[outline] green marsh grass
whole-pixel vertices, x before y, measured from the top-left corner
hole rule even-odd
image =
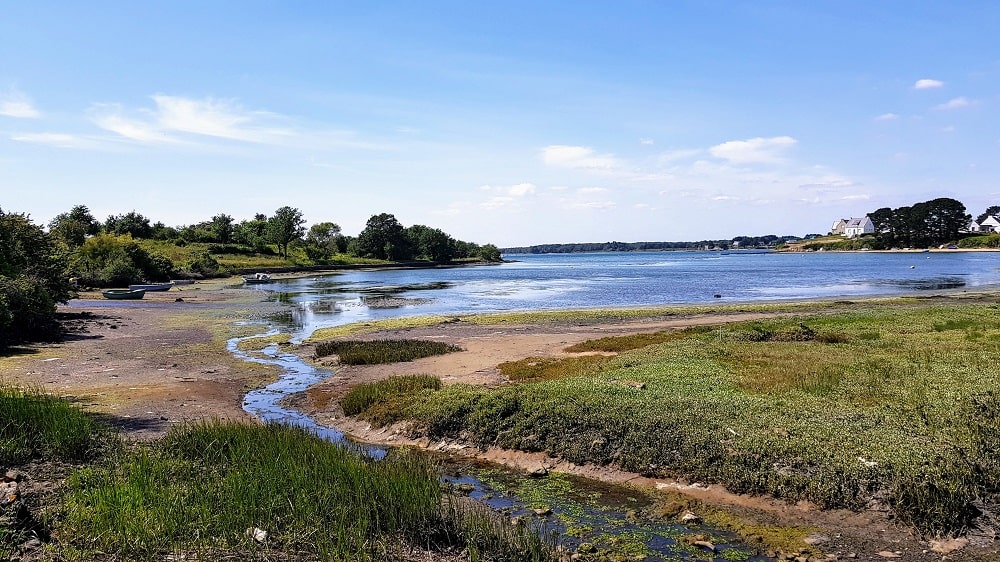
[[[595,373],[601,369],[603,365],[609,361],[609,357],[597,355],[588,356],[553,358],[531,357],[516,361],[501,363],[498,367],[500,374],[512,381],[533,381],[554,379]]]
[[[63,460],[73,462],[85,460],[91,455],[99,434],[99,428],[92,418],[65,400],[44,393],[38,389],[25,389],[0,382],[0,467],[20,464],[32,460]]]
[[[515,531],[495,521],[484,523],[478,515],[456,506],[441,491],[437,466],[430,459],[400,450],[377,462],[349,449],[323,441],[302,429],[278,425],[256,426],[225,422],[206,422],[175,428],[159,443],[122,452],[105,463],[76,473],[69,481],[61,536],[71,537],[82,552],[99,552],[114,559],[153,560],[175,552],[196,552],[208,556],[239,552],[272,557],[348,561],[395,559],[409,544],[432,549],[463,547],[483,553],[482,560],[544,560],[550,551],[537,534]],[[268,533],[262,541],[249,536],[247,530],[260,529]]]
[[[441,342],[410,339],[382,339],[369,341],[349,340],[339,340],[316,343],[315,352],[316,357],[323,357],[336,354],[342,364],[357,365],[383,364],[410,361],[422,358],[454,352],[461,351],[459,347]]]
[[[647,475],[720,483],[737,492],[772,495],[792,501],[809,500],[822,507],[862,509],[879,504],[927,535],[960,533],[986,521],[982,516],[1000,506],[1000,470],[992,452],[1000,446],[1000,332],[995,309],[981,304],[923,304],[916,306],[855,305],[851,311],[728,325],[620,353],[597,369],[582,369],[575,375],[495,388],[450,385],[402,405],[401,415],[433,438],[465,436],[480,445],[546,452],[575,463],[612,464]],[[644,383],[641,387],[618,383],[624,380]]]
[[[407,404],[417,399],[418,394],[426,390],[439,390],[442,384],[439,378],[428,375],[401,375],[370,383],[361,383],[351,388],[339,402],[346,415],[357,415],[362,414],[365,419],[378,426],[388,425],[400,419],[397,415],[406,408]]]

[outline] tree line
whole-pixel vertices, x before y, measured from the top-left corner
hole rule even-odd
[[[738,236],[732,239],[670,242],[635,242],[629,243],[616,241],[599,243],[544,244],[528,246],[503,248],[501,251],[506,254],[584,253],[605,252],[658,251],[675,250],[728,249],[736,247],[742,248],[771,247],[799,238],[791,235],[781,236],[771,234],[760,236]]]
[[[935,199],[893,209],[884,207],[868,213],[875,230],[873,237],[874,249],[887,249],[895,247],[924,248],[944,244],[955,243],[967,233],[967,228],[972,219],[964,204],[952,198],[937,198]]]
[[[238,222],[225,213],[192,225],[169,227],[133,211],[97,220],[85,205],[77,205],[53,218],[45,228],[32,222],[26,214],[0,212],[0,349],[17,342],[52,338],[59,332],[55,317],[56,303],[65,302],[73,295],[73,282],[92,287],[124,286],[135,283],[165,281],[173,277],[203,277],[229,275],[212,254],[271,254],[296,265],[327,265],[344,262],[345,258],[363,258],[392,261],[425,261],[439,264],[462,260],[501,261],[501,251],[493,244],[480,245],[455,239],[442,230],[423,225],[403,227],[392,214],[384,213],[372,216],[358,237],[346,236],[335,222],[319,222],[306,229],[302,211],[285,205],[271,215],[257,214],[251,219]],[[177,264],[145,240],[183,247],[194,242],[206,245],[189,263]]]

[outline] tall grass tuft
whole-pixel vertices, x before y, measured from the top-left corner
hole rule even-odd
[[[226,422],[206,422],[175,428],[158,444],[123,453],[106,464],[79,472],[70,479],[63,537],[77,537],[80,549],[103,552],[114,559],[153,560],[176,551],[261,553],[270,557],[319,559],[333,561],[364,561],[394,559],[409,544],[441,549],[461,545],[467,535],[458,517],[444,506],[437,467],[429,458],[397,450],[381,461],[374,461],[342,446],[323,441],[303,429],[279,425],[255,426]]]
[[[318,343],[315,349],[315,357],[323,357],[336,354],[342,364],[353,365],[386,364],[390,363],[411,361],[417,359],[454,352],[461,351],[460,347],[439,342],[409,339],[395,340],[389,339],[367,341],[351,340],[337,340]]]
[[[439,390],[442,384],[439,378],[428,375],[399,375],[379,381],[359,384],[351,388],[341,400],[340,404],[346,415],[357,415],[365,413],[366,419],[377,425],[387,425],[401,418],[401,412],[407,404],[413,401],[418,393],[425,390]],[[386,417],[389,412],[398,412],[398,415]],[[368,411],[380,406],[377,412]]]
[[[66,400],[45,394],[40,389],[25,389],[0,382],[0,466],[14,465],[37,459],[70,461],[74,462],[86,459],[92,450],[99,432],[94,420]]]

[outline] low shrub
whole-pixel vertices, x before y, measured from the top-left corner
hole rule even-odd
[[[318,343],[315,349],[316,358],[333,355],[337,355],[341,364],[354,365],[382,364],[411,361],[417,359],[454,352],[461,351],[460,347],[440,342],[410,339],[394,340],[390,339],[368,341],[348,340],[337,340]]]
[[[576,376],[592,375],[600,371],[602,365],[610,361],[608,356],[592,356],[552,358],[531,357],[516,361],[501,363],[498,367],[500,374],[512,381],[539,380],[545,380]]]

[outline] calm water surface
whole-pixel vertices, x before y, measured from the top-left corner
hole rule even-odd
[[[635,306],[899,294],[1000,284],[1000,253],[985,252],[875,253],[786,253],[752,254],[709,252],[585,253],[581,254],[505,255],[510,262],[499,265],[437,269],[356,271],[278,282],[257,287],[295,305],[290,324],[301,338],[309,335],[314,329],[353,322],[401,316],[552,309]]]

